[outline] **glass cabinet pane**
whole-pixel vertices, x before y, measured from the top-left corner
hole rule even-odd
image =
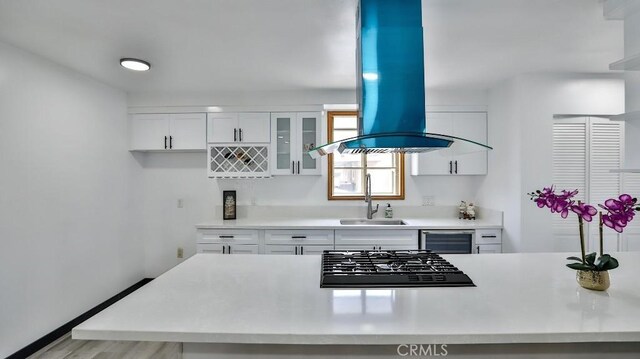
[[[291,168],[292,155],[291,152],[291,125],[292,119],[287,117],[278,117],[276,121],[276,136],[277,140],[276,151],[277,149],[276,158],[276,169],[287,169]]]
[[[317,163],[316,159],[312,159],[308,153],[308,151],[316,147],[317,143],[316,142],[318,130],[316,127],[317,122],[315,117],[302,117],[302,149],[303,153],[302,160],[302,169],[316,169]]]

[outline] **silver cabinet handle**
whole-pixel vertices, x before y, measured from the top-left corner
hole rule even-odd
[[[295,161],[292,161],[292,174],[295,174]]]
[[[167,136],[164,136],[164,149],[167,149]]]
[[[297,167],[298,165],[297,170],[297,174],[300,174],[300,161],[297,161]]]
[[[292,239],[305,239],[308,237],[304,236],[291,236]]]
[[[295,255],[298,255],[298,247],[296,246],[294,247],[295,253]]]
[[[456,159],[455,164],[455,174],[458,174],[458,162]]]
[[[303,255],[304,255],[304,253],[303,246],[300,246],[300,254]]]
[[[237,130],[238,129],[234,128],[234,142],[237,142]]]
[[[477,252],[479,255],[480,251],[480,246],[477,246]]]
[[[229,244],[228,249],[228,254],[231,254],[231,247]]]
[[[223,246],[222,250],[223,249],[222,255],[223,254],[225,254],[225,247],[227,246]]]
[[[243,141],[242,136],[243,132],[241,127],[238,131],[239,133],[239,142],[242,142]]]
[[[449,170],[450,174],[453,174],[453,163],[451,160],[449,163]]]

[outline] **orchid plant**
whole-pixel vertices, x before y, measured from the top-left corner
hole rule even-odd
[[[552,213],[559,213],[562,218],[567,218],[571,211],[578,216],[580,234],[581,258],[575,257],[566,258],[574,262],[566,265],[574,270],[603,271],[615,269],[619,265],[617,260],[609,255],[603,253],[603,229],[605,225],[618,233],[622,233],[625,227],[633,220],[636,211],[640,211],[640,206],[637,205],[637,199],[627,194],[623,194],[616,198],[606,200],[604,204],[599,204],[600,212],[596,207],[575,200],[574,197],[578,194],[578,190],[570,191],[563,190],[558,194],[552,186],[528,194],[539,208],[549,208]],[[596,253],[585,254],[584,222],[591,222],[597,214],[599,221],[599,236],[600,252],[598,257]]]

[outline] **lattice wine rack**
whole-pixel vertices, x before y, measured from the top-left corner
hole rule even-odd
[[[242,146],[229,146],[209,145],[208,149],[209,157],[209,165],[208,167],[209,177],[216,178],[255,178],[270,177],[269,162],[269,150],[268,145]]]

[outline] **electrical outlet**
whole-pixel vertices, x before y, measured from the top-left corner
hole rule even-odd
[[[180,198],[179,200],[178,198],[177,204],[177,208],[183,208],[184,206],[184,200]]]
[[[434,206],[435,204],[435,196],[423,196],[422,206]]]
[[[177,258],[181,259],[184,256],[183,249],[182,247],[178,247],[177,250]]]

